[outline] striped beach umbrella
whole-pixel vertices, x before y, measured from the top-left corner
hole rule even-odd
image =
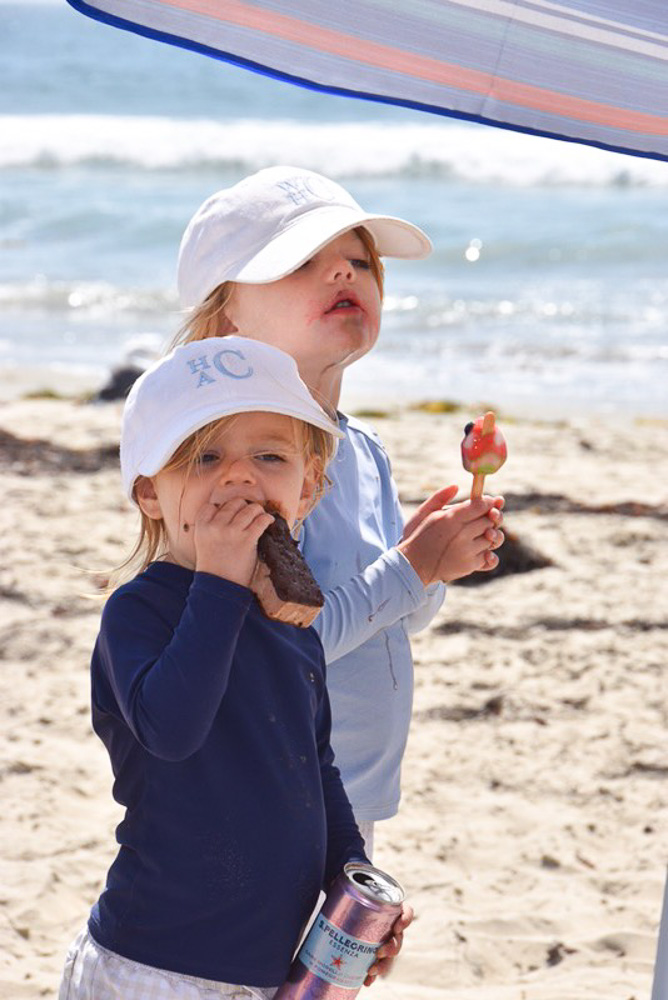
[[[343,0],[162,0],[67,0],[76,10],[102,21],[316,90],[405,106],[429,112],[664,160],[668,158],[668,0]]]

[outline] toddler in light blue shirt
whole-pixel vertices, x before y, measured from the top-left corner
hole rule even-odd
[[[325,596],[325,606],[313,624],[325,649],[333,717],[332,742],[343,780],[370,855],[374,822],[396,814],[400,795],[400,766],[408,735],[413,691],[413,671],[409,635],[428,625],[443,601],[446,583],[475,571],[491,570],[499,563],[494,551],[503,541],[501,496],[451,504],[458,487],[448,486],[431,496],[405,526],[387,454],[374,430],[339,411],[343,439],[329,471],[332,486],[304,523],[300,544]],[[179,339],[186,341],[234,333],[261,340],[292,354],[307,386],[324,407],[337,410],[345,368],[372,349],[379,335],[383,287],[382,255],[403,258],[425,258],[432,246],[422,230],[401,219],[366,213],[344,188],[324,176],[297,167],[279,166],[265,169],[210,197],[196,212],[185,231],[180,247],[178,283],[181,302],[190,311]]]

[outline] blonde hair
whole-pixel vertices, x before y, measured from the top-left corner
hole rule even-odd
[[[237,331],[225,315],[225,309],[232,295],[236,282],[226,281],[216,287],[199,306],[193,310],[177,333],[170,347],[172,349],[181,344],[205,339],[216,336],[223,336]],[[353,231],[361,241],[369,255],[370,269],[376,281],[382,301],[384,291],[384,267],[372,236],[364,227],[357,227]]]
[[[131,553],[114,571],[107,592],[111,592],[124,580],[143,572],[151,562],[165,554],[167,537],[164,520],[151,518],[140,509],[140,523],[138,539]],[[315,472],[315,487],[309,511],[315,506],[330,484],[325,470],[335,451],[335,440],[333,436],[321,428],[296,418],[292,418],[300,433],[304,460]],[[237,414],[220,418],[197,430],[181,444],[160,471],[170,471],[185,468],[186,478],[191,474],[195,465],[208,448],[212,440],[220,433],[229,431],[237,418]],[[137,501],[137,487],[143,477],[139,476],[133,485],[133,498]]]

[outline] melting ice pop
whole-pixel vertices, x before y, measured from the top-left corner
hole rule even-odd
[[[473,474],[471,499],[482,495],[485,476],[495,473],[504,463],[507,457],[507,446],[502,434],[496,425],[494,412],[488,411],[485,415],[466,425],[461,445],[462,461],[465,469]]]

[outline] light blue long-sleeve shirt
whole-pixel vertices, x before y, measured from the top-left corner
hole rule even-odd
[[[408,735],[413,695],[413,668],[409,636],[429,624],[445,597],[445,587],[439,583],[425,588],[416,572],[396,546],[403,533],[403,518],[387,454],[375,432],[355,418],[340,415],[340,425],[345,435],[327,472],[333,485],[304,523],[301,544],[304,554],[325,596],[325,606],[313,624],[322,641],[328,666],[328,686],[333,715],[332,742],[338,766],[358,821],[374,821],[395,815],[400,799],[400,766]]]

